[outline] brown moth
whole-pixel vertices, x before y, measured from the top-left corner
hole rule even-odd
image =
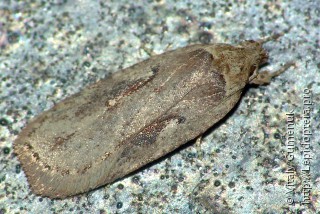
[[[262,45],[267,40],[245,41],[236,46],[225,44],[195,45],[182,48],[156,56],[115,73],[108,78],[101,80],[59,103],[49,110],[43,113],[26,126],[15,141],[14,149],[21,163],[29,182],[30,186],[34,193],[52,198],[62,198],[85,192],[116,180],[172,151],[180,146],[202,134],[215,123],[220,120],[233,108],[240,98],[243,88],[249,83],[261,84],[269,82],[271,77],[285,70],[288,66],[273,75],[257,72],[259,66],[267,62],[268,56]]]

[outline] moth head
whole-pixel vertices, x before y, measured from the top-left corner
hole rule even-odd
[[[246,81],[250,82],[253,78],[257,77],[256,76],[259,68],[264,65],[268,62],[268,55],[267,51],[263,48],[263,45],[266,41],[266,39],[262,40],[247,40],[239,44],[245,51],[247,56],[246,59],[247,60],[246,64],[250,66],[245,69],[248,76],[248,80]]]
[[[264,44],[259,41],[248,40],[243,42],[236,46],[226,46],[220,55],[219,60],[223,59],[225,63],[221,63],[224,67],[221,68],[221,70],[224,70],[225,76],[230,84],[230,90],[237,90],[245,87],[246,84],[250,82],[251,78],[257,73],[258,69],[268,61],[268,54],[262,46]]]
[[[258,75],[258,71],[259,67],[267,63],[268,59],[268,54],[262,46],[267,42],[275,40],[284,35],[284,33],[279,33],[281,34],[274,34],[270,36],[254,41],[255,40],[249,40],[245,41],[240,44],[243,47],[248,50],[252,50],[253,56],[250,58],[254,59],[252,63],[251,62],[252,66],[249,70],[249,81],[251,84],[253,79],[254,80]]]

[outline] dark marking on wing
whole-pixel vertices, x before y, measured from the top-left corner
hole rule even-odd
[[[54,139],[54,143],[52,148],[53,150],[56,149],[66,143],[66,141],[70,140],[72,137],[73,136],[74,136],[76,132],[74,132],[70,134],[65,137],[60,137],[62,136],[57,137]]]
[[[93,110],[91,110],[92,106],[97,106],[101,105],[101,98],[105,97],[106,102],[102,102],[106,106],[108,111],[109,110],[114,109],[119,102],[122,98],[128,96],[137,91],[144,86],[153,80],[160,68],[159,64],[151,68],[152,74],[149,76],[130,81],[122,81],[115,86],[110,90],[106,90],[98,94],[94,93],[93,93],[87,98],[87,102],[78,107],[78,108],[75,112],[74,116],[80,119],[84,117]]]
[[[151,70],[153,73],[154,74],[158,73],[160,69],[160,64],[156,64],[158,65],[151,67]]]
[[[152,69],[153,75],[150,76],[146,78],[140,78],[140,79],[129,82],[124,81],[122,82],[118,85],[111,91],[107,93],[108,95],[107,100],[105,103],[106,107],[107,105],[108,110],[114,109],[120,101],[123,98],[137,91],[147,84],[153,80],[159,70],[159,66]]]
[[[90,164],[84,167],[84,168],[77,171],[78,174],[85,174],[92,166],[92,164]]]
[[[34,157],[36,161],[39,161],[40,159],[39,154],[37,152],[34,152],[32,153],[33,159]]]
[[[212,78],[216,81],[215,82],[217,85],[218,86],[222,88],[224,88],[226,84],[226,82],[224,76],[220,73],[214,70],[213,69],[210,73],[212,74]]]
[[[168,125],[170,121],[175,120],[177,120],[177,124],[185,123],[186,119],[186,118],[181,116],[175,115],[170,115],[162,119],[159,119],[155,121],[151,124],[145,127],[135,134],[128,139],[120,143],[119,146],[125,144],[125,148],[119,157],[124,158],[124,157],[128,159],[131,154],[135,154],[136,153],[132,152],[135,148],[132,147],[132,145],[140,147],[152,145],[157,139],[158,136],[164,128]]]
[[[33,148],[33,146],[29,143],[25,143],[25,148],[28,150],[32,150]]]
[[[156,141],[157,137],[163,129],[167,126],[170,121],[175,119],[177,120],[179,124],[184,122],[186,118],[179,116],[172,115],[167,117],[166,118],[154,121],[153,123],[144,128],[140,131],[127,142],[130,144],[141,146],[154,143]]]
[[[69,175],[70,173],[70,171],[68,170],[62,170],[61,173],[62,176]]]
[[[50,170],[51,170],[51,166],[47,164],[45,164],[44,167],[45,169]]]
[[[81,115],[83,116],[85,115],[88,110],[89,112],[90,107],[92,106],[92,102],[89,101],[89,102],[80,106],[75,113],[76,118],[77,117],[80,117]]]

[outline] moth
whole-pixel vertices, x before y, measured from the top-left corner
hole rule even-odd
[[[14,144],[14,149],[26,175],[31,188],[35,194],[52,198],[63,198],[85,192],[114,181],[130,173],[172,151],[189,141],[199,136],[221,119],[234,107],[240,98],[244,87],[248,84],[267,84],[272,77],[278,75],[291,65],[285,66],[276,73],[258,72],[259,66],[265,64],[268,59],[268,53],[262,48],[263,43],[278,36],[273,36],[268,39],[253,41],[245,41],[236,46],[225,44],[193,45],[164,53],[153,57],[118,72],[105,79],[101,80],[59,103],[49,110],[42,113],[26,126],[21,132]]]

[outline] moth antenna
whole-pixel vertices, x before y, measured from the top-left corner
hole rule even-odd
[[[263,44],[267,42],[276,40],[280,37],[284,35],[284,33],[278,33],[274,34],[270,36],[264,37],[266,38],[258,39],[257,41],[258,43]]]
[[[96,60],[96,63],[104,68],[108,68],[106,67],[108,66],[100,62],[100,60]]]
[[[276,40],[281,37],[285,34],[289,32],[291,30],[291,26],[290,28],[280,33],[276,33],[274,34],[261,39],[258,39],[257,42],[261,44],[261,45],[267,42]]]

